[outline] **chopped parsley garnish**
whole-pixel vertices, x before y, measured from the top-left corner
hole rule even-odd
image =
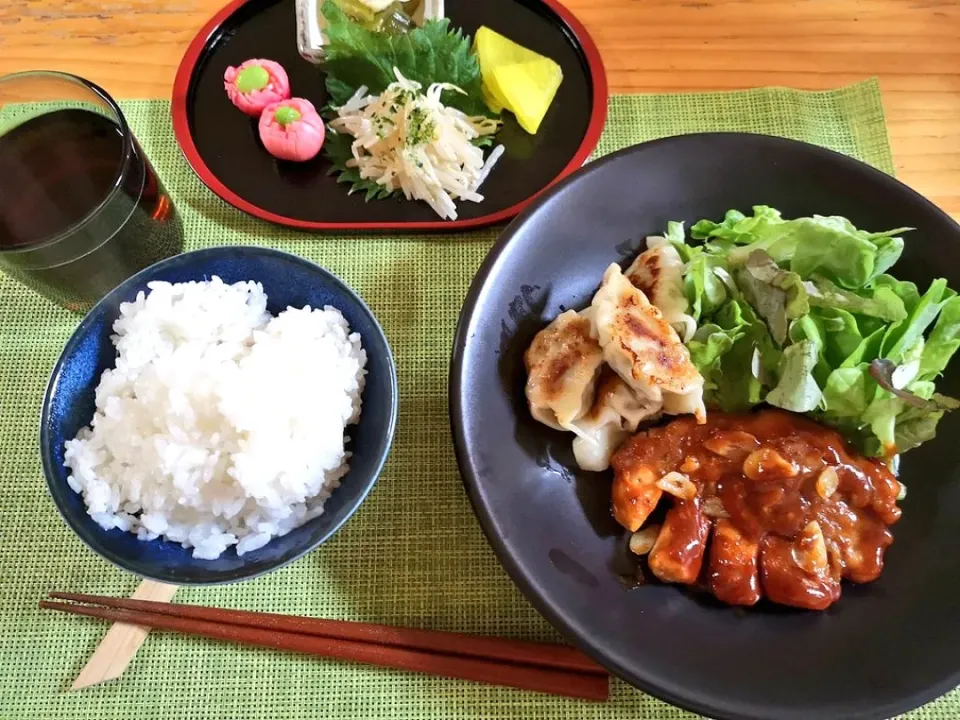
[[[427,112],[422,108],[416,107],[410,112],[408,120],[409,124],[406,140],[407,147],[422,145],[432,140],[436,129],[435,123],[427,119]]]

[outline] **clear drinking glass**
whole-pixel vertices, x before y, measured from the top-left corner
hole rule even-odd
[[[183,244],[182,225],[169,196],[133,135],[117,103],[97,85],[66,73],[38,71],[0,76],[0,270],[57,303],[73,311],[84,311],[125,279],[153,263],[182,251]]]

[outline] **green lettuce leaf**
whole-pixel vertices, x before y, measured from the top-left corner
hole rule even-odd
[[[905,413],[897,418],[894,440],[897,451],[901,453],[908,451],[935,437],[937,426],[944,413],[940,410],[935,412],[919,413],[915,416]]]
[[[721,362],[723,357],[744,334],[741,328],[725,330],[714,323],[700,326],[694,336],[687,344],[693,364],[704,378],[704,387],[706,391],[715,390],[718,386],[718,381],[721,371]]]
[[[703,253],[703,248],[689,245],[686,241],[684,226],[684,222],[672,221],[668,221],[664,236],[673,246],[677,251],[684,263],[688,263],[695,257]]]
[[[870,365],[871,376],[883,390],[891,393],[903,401],[905,405],[924,410],[954,410],[960,407],[960,401],[937,393],[933,382],[916,378],[920,368],[920,356],[923,352],[921,345],[909,363],[898,367],[889,359],[875,359]]]
[[[813,276],[812,280],[805,282],[804,286],[809,297],[809,304],[817,307],[842,309],[849,312],[878,318],[887,322],[900,322],[908,316],[903,301],[891,288],[883,286],[872,289],[869,296],[841,288],[826,278]]]
[[[863,363],[869,363],[880,355],[881,344],[886,331],[886,327],[880,327],[870,334],[863,338],[855,350],[840,364],[839,368],[848,368],[857,366]]]
[[[885,233],[875,233],[869,235],[869,239],[874,242],[877,249],[871,280],[886,272],[898,261],[903,251],[904,245],[903,237],[898,237],[900,233],[910,230],[910,228],[901,228]]]
[[[820,408],[823,400],[823,394],[813,375],[819,356],[819,349],[814,341],[803,340],[784,349],[780,367],[780,378],[778,383],[766,396],[766,402],[777,407],[800,413],[811,412]]]
[[[705,239],[705,248],[711,253],[725,256],[731,265],[743,265],[754,250],[763,250],[779,263],[789,260],[793,253],[797,243],[794,226],[788,221],[783,220],[779,212],[767,206],[753,206],[754,215],[748,217],[735,210],[728,211],[723,223],[713,223],[707,220],[701,220],[691,228],[691,235],[696,239]]]
[[[782,352],[774,343],[767,326],[745,299],[741,297],[729,301],[715,314],[714,320],[721,327],[728,330],[741,329],[743,337],[737,344],[743,343],[748,346],[751,372],[764,385],[773,385],[771,378],[776,379]],[[738,371],[744,374],[744,368]]]
[[[733,345],[721,356],[719,368],[713,368],[710,381],[712,388],[704,395],[709,405],[733,412],[748,409],[762,402],[766,389],[776,379],[782,353],[774,344],[766,324],[743,298],[729,299],[714,315],[713,322],[733,340]]]
[[[861,422],[871,430],[865,448],[867,454],[888,458],[898,453],[902,453],[935,436],[936,428],[945,411],[960,408],[960,401],[938,394],[932,381],[920,379],[910,380],[910,374],[919,372],[925,343],[922,335],[903,357],[903,365],[897,368],[896,372],[905,371],[897,387],[902,387],[904,391],[898,391],[900,396],[880,387],[871,376],[875,390],[868,384],[867,393],[871,400],[861,416]],[[884,361],[885,373],[884,383],[888,387],[897,380],[895,372],[890,372],[891,360]],[[930,401],[923,404],[919,400]]]
[[[745,268],[755,279],[781,290],[785,295],[785,312],[788,319],[795,319],[806,315],[809,311],[807,293],[802,280],[798,274],[780,268],[767,253],[761,250],[754,250],[747,260]]]
[[[905,356],[923,337],[923,333],[936,318],[946,301],[956,293],[948,289],[946,280],[941,278],[933,281],[928,290],[920,299],[908,317],[901,322],[890,325],[885,335],[881,349],[881,356],[890,359],[899,364]]]
[[[960,408],[960,401],[937,393],[933,382],[960,347],[960,297],[939,279],[922,295],[914,284],[886,274],[904,252],[903,228],[875,233],[860,230],[845,218],[816,216],[786,221],[774,207],[756,206],[750,216],[731,209],[720,222],[701,220],[690,229],[691,238],[704,241],[701,246],[683,244],[685,290],[700,326],[689,344],[692,358],[705,377],[706,404],[729,411],[745,410],[764,402],[792,411],[806,413],[840,430],[869,454],[885,457],[910,449],[933,437],[943,412]]]
[[[903,240],[899,235],[910,228],[904,228],[872,234],[858,229],[847,218],[816,216],[785,221],[777,210],[765,206],[755,206],[752,218],[731,210],[720,224],[702,220],[693,226],[691,233],[694,238],[706,240],[715,252],[725,253],[731,266],[743,265],[754,250],[764,250],[780,265],[788,264],[790,270],[807,279],[818,274],[847,289],[860,288],[886,271],[898,260],[903,248]]]
[[[745,334],[722,356],[719,373],[714,373],[712,383],[715,387],[710,391],[705,393],[705,398],[713,405],[730,412],[745,411],[760,403],[763,398],[763,385],[760,379],[750,371],[754,364],[755,342]]]
[[[813,372],[814,378],[822,389],[832,369],[826,357],[827,335],[826,330],[821,319],[811,314],[807,314],[791,323],[788,335],[791,343],[796,344],[806,340],[812,343],[817,349],[817,362]]]
[[[878,252],[876,245],[868,239],[868,234],[857,230],[846,218],[817,216],[813,218],[803,218],[795,221],[798,225],[797,237],[801,238],[790,261],[790,268],[805,278],[821,275],[847,288],[858,288],[874,277]]]
[[[818,320],[824,334],[824,358],[828,365],[837,368],[860,347],[863,339],[857,320],[851,312],[837,308],[825,308],[813,307],[810,314],[812,318]]]
[[[684,223],[675,221],[668,221],[664,237],[675,245],[682,245],[686,246],[685,238]]]
[[[784,223],[778,210],[766,206],[753,206],[753,216],[749,217],[737,210],[728,210],[722,222],[716,223],[704,218],[692,226],[691,235],[694,239],[705,240],[725,240],[739,244],[747,244],[755,241],[757,233],[764,233],[772,226]]]
[[[932,380],[942,373],[950,359],[960,347],[960,297],[955,297],[948,300],[942,307],[939,317],[924,347],[921,359],[919,377],[926,380]]]
[[[807,295],[800,277],[795,273],[781,269],[765,251],[754,249],[743,268],[737,271],[734,275],[737,285],[744,297],[758,314],[766,321],[775,342],[782,347],[786,339],[788,328],[788,321],[805,316],[809,311]]]
[[[891,457],[897,453],[896,430],[896,423],[897,415],[904,410],[904,404],[899,399],[887,392],[881,391],[879,396],[873,399],[861,416],[863,423],[868,426],[876,442],[869,445],[868,450],[872,455],[884,457]]]
[[[876,289],[882,287],[890,288],[902,301],[907,314],[912,313],[921,298],[921,296],[915,283],[907,281],[900,281],[890,275],[882,274],[872,280],[867,286],[869,289]]]
[[[905,452],[934,437],[937,425],[945,410],[916,408],[908,405],[890,393],[881,390],[864,412],[862,418],[869,426],[873,436],[868,439],[865,450],[870,455],[889,458],[896,454]],[[935,395],[933,383],[920,381],[907,386],[908,391],[924,399],[930,399]]]
[[[738,285],[744,296],[760,317],[766,321],[773,339],[778,346],[782,346],[786,339],[788,324],[785,307],[786,303],[785,293],[756,279],[745,270],[741,270],[735,276]]]
[[[858,419],[864,414],[869,403],[868,389],[873,392],[873,381],[869,374],[869,366],[866,362],[853,367],[839,368],[832,371],[828,377],[823,390],[823,401],[824,409],[828,417],[835,419],[841,418]]]
[[[720,265],[721,261],[714,257],[701,252],[696,254],[688,261],[683,280],[684,291],[691,308],[690,313],[695,320],[700,321],[701,315],[709,316],[721,306],[727,298],[727,290],[721,279],[715,274],[714,269]]]
[[[896,417],[894,432],[894,443],[898,453],[902,453],[914,448],[936,436],[937,425],[945,413],[944,409],[927,410],[910,407],[905,407]],[[917,381],[906,388],[911,392],[922,398],[936,400],[941,396],[934,392],[934,386],[932,382],[926,381]],[[943,407],[949,409],[956,409],[956,400],[952,403],[941,403]],[[873,454],[881,455],[881,451]]]
[[[723,305],[714,316],[714,320],[722,329],[731,330],[752,324],[754,322],[755,314],[745,303],[737,299],[732,299]]]

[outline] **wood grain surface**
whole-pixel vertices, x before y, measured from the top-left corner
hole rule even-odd
[[[740,89],[768,85],[826,90],[873,76],[880,78],[894,157],[900,178],[960,219],[960,0],[566,0],[592,33],[604,57],[613,93]],[[175,70],[190,39],[225,0],[0,0],[0,74],[27,69],[61,69],[81,75],[99,83],[118,98],[169,98]]]

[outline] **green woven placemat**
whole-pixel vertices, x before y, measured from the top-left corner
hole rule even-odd
[[[330,269],[359,291],[380,319],[395,350],[401,390],[400,419],[392,456],[377,486],[355,517],[326,545],[295,564],[270,576],[236,586],[181,590],[177,598],[184,602],[552,640],[558,636],[524,599],[500,567],[476,523],[458,477],[448,428],[446,382],[450,347],[459,308],[474,273],[498,233],[493,229],[459,237],[331,237],[286,231],[246,217],[219,201],[199,183],[182,160],[171,132],[166,101],[133,101],[122,103],[135,132],[168,187],[183,218],[189,249],[228,244],[259,244],[297,253]],[[78,318],[48,304],[0,275],[0,720],[106,719],[177,720],[274,720],[308,718],[536,718],[603,719],[694,717],[616,681],[607,704],[594,704],[165,634],[153,634],[121,680],[72,694],[65,691],[104,633],[103,624],[37,611],[36,602],[52,589],[122,595],[131,593],[138,581],[97,558],[62,524],[44,486],[37,449],[37,418],[47,375]],[[614,97],[599,154],[665,135],[707,130],[741,130],[787,136],[825,145],[893,172],[877,83],[870,82],[833,92],[807,93],[774,88],[727,94]],[[960,712],[960,695],[954,694],[914,714],[918,718],[955,718]]]

